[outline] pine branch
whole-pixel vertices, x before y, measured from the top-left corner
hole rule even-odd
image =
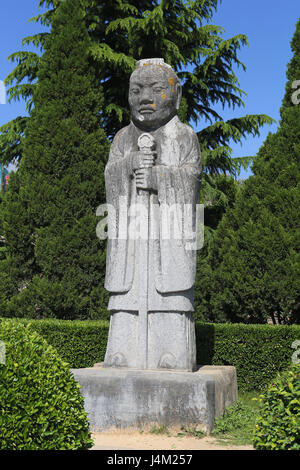
[[[5,82],[6,85],[11,85],[15,80],[17,84],[22,82],[25,78],[30,82],[34,81],[37,77],[37,73],[40,57],[37,53],[25,51],[20,51],[12,54],[7,58],[12,62],[18,62],[18,64],[12,72],[6,77]]]
[[[243,117],[229,120],[225,122],[223,121],[219,121],[203,129],[197,133],[200,143],[207,144],[210,148],[214,148],[219,145],[227,145],[232,140],[236,143],[240,142],[242,138],[246,138],[247,135],[258,136],[260,135],[260,128],[266,124],[270,125],[277,121],[267,115],[261,114],[263,115],[247,115]]]
[[[89,51],[94,60],[100,62],[104,61],[104,63],[108,63],[112,68],[117,70],[121,67],[128,71],[134,70],[135,64],[136,61],[131,57],[129,57],[122,53],[117,53],[107,44],[94,44],[91,46]]]
[[[11,121],[0,127],[0,146],[1,164],[7,165],[11,163],[15,163],[21,159],[22,155],[22,142],[26,125],[28,118],[26,117],[18,117]]]
[[[19,85],[16,85],[12,88],[8,89],[8,102],[24,100],[26,101],[26,109],[30,112],[33,106],[33,97],[34,91],[36,88],[36,84],[23,84]]]
[[[242,169],[246,171],[250,168],[254,160],[258,158],[257,154],[256,156],[249,156],[239,157],[235,157],[232,159],[232,163],[236,172],[239,177],[240,174]]]
[[[30,36],[23,38],[22,43],[21,41],[22,46],[27,45],[33,44],[35,47],[40,48],[40,51],[42,51],[44,47],[45,43],[46,40],[50,33],[41,33]]]

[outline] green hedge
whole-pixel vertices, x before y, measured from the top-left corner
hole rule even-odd
[[[197,350],[197,361],[199,364],[230,365],[236,366],[239,389],[245,391],[262,390],[271,382],[278,372],[286,369],[291,365],[292,355],[295,351],[292,347],[292,343],[296,340],[300,340],[300,325],[295,325],[287,326],[233,324],[196,324]]]
[[[109,325],[109,321],[82,321],[60,320],[47,319],[43,320],[10,319],[11,322],[23,323],[25,325],[29,324],[32,329],[45,338],[48,344],[52,345],[59,353],[61,358],[70,364],[71,368],[80,368],[91,367],[97,362],[102,362],[105,354]]]
[[[300,340],[300,325],[286,326],[230,324],[210,324],[196,323],[197,355],[197,364],[231,365],[236,366],[239,389],[244,391],[263,390],[265,386],[269,384],[279,371],[284,370],[290,366],[292,354],[296,351],[291,347],[294,340]],[[107,321],[75,321],[53,320],[31,320],[11,319],[10,321],[22,322],[26,324],[30,323],[32,328],[45,338],[47,342],[56,348],[63,360],[67,361],[72,368],[92,367],[95,363],[104,361],[109,324]]]
[[[55,348],[49,346],[45,340],[28,326],[24,327],[20,322],[2,321],[0,325],[0,340],[5,346],[5,361],[0,364],[0,450],[83,450],[91,448],[93,443],[89,429],[88,417],[84,409],[84,400],[80,393],[80,386],[75,380],[67,363],[62,360]]]

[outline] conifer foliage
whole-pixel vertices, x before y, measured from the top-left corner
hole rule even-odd
[[[51,316],[63,318],[84,318],[96,316],[102,301],[105,264],[105,251],[96,235],[97,218],[96,213],[97,206],[105,201],[104,170],[108,152],[108,142],[103,131],[99,111],[103,105],[103,94],[94,68],[88,56],[90,40],[85,24],[85,11],[80,0],[65,0],[56,11],[52,19],[52,28],[44,43],[45,52],[39,61],[37,80],[33,95],[34,107],[27,122],[23,147],[23,155],[18,172],[12,178],[3,217],[3,221],[8,256],[2,265],[1,274],[6,290],[7,301],[4,308],[6,314],[34,317]]]
[[[224,122],[221,115],[215,109],[216,104],[233,107],[243,106],[243,93],[232,67],[238,65],[245,71],[245,66],[239,61],[238,54],[240,48],[248,44],[247,37],[241,33],[229,39],[223,39],[223,28],[212,24],[213,16],[220,2],[219,0],[118,0],[114,1],[82,0],[84,4],[86,25],[91,39],[90,54],[97,70],[98,77],[103,86],[104,100],[101,111],[104,129],[108,137],[114,136],[118,130],[128,124],[130,117],[127,98],[128,94],[128,80],[137,60],[144,58],[161,57],[176,70],[183,86],[183,98],[179,117],[187,123],[200,124],[202,129],[198,134],[205,165],[205,185],[210,186],[212,192],[216,185],[206,176],[221,173],[237,174],[241,165],[248,165],[249,159],[231,159],[230,141],[238,142],[249,134],[257,135],[261,126],[272,121],[267,115],[249,115]],[[34,102],[33,95],[39,66],[40,56],[35,52],[20,51],[11,55],[10,59],[18,64],[6,80],[10,99],[24,98],[30,110]],[[16,130],[15,120],[0,129],[0,148],[7,161],[16,157],[16,146],[21,158],[22,149],[17,138],[17,131],[22,131],[20,124]],[[33,19],[49,27],[56,10],[62,0],[40,0],[38,5],[48,8],[46,12]],[[43,33],[23,39],[23,44],[32,44],[43,49],[48,33]],[[210,127],[205,127],[206,120],[210,123]]]
[[[253,176],[248,179],[239,193],[234,207],[227,212],[217,229],[204,281],[204,295],[199,291],[198,303],[205,302],[209,318],[235,321],[266,322],[269,317],[283,323],[300,322],[300,298],[299,294],[300,262],[299,214],[300,210],[300,105],[293,102],[292,95],[295,91],[293,84],[300,76],[300,19],[291,45],[294,54],[287,71],[288,80],[281,110],[281,121],[277,132],[269,135],[259,152],[259,157],[253,165]]]
[[[104,246],[95,239],[95,212],[97,205],[104,201],[104,166],[108,148],[102,128],[109,139],[130,120],[128,105],[128,80],[137,60],[144,58],[161,57],[175,69],[183,86],[183,98],[179,112],[182,121],[201,126],[198,136],[202,152],[204,169],[202,201],[209,209],[208,226],[212,234],[226,208],[232,204],[236,188],[232,181],[227,181],[224,175],[235,176],[242,165],[248,165],[251,158],[231,159],[230,141],[239,142],[249,134],[257,135],[261,126],[273,120],[264,115],[253,115],[225,121],[215,109],[216,104],[233,107],[243,106],[243,94],[233,68],[237,65],[245,69],[238,57],[239,49],[247,44],[247,37],[242,34],[223,40],[223,29],[211,23],[220,0],[75,0],[39,0],[38,4],[47,10],[33,19],[51,30],[24,39],[22,44],[38,46],[41,53],[24,51],[14,53],[9,58],[17,65],[6,80],[10,100],[26,99],[29,117],[19,117],[0,128],[0,151],[3,162],[18,161],[19,169],[12,178],[3,217],[7,252],[0,271],[4,293],[0,294],[0,300],[7,296],[6,311],[14,315],[21,310],[28,316],[60,316],[66,318],[93,317],[106,295],[103,289],[105,255]]]

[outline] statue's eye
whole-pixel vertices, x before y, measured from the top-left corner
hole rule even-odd
[[[154,93],[161,93],[163,90],[163,88],[161,87],[154,87],[153,89]]]
[[[136,94],[138,94],[140,90],[137,88],[133,88],[129,91],[131,91],[131,93]]]

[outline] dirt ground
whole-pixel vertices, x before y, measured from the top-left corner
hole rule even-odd
[[[147,432],[103,432],[91,434],[96,445],[91,450],[253,450],[253,446],[241,446],[223,445],[218,442],[216,438],[207,436],[201,439],[190,436],[179,437],[175,434],[168,435],[164,434],[154,434]]]

